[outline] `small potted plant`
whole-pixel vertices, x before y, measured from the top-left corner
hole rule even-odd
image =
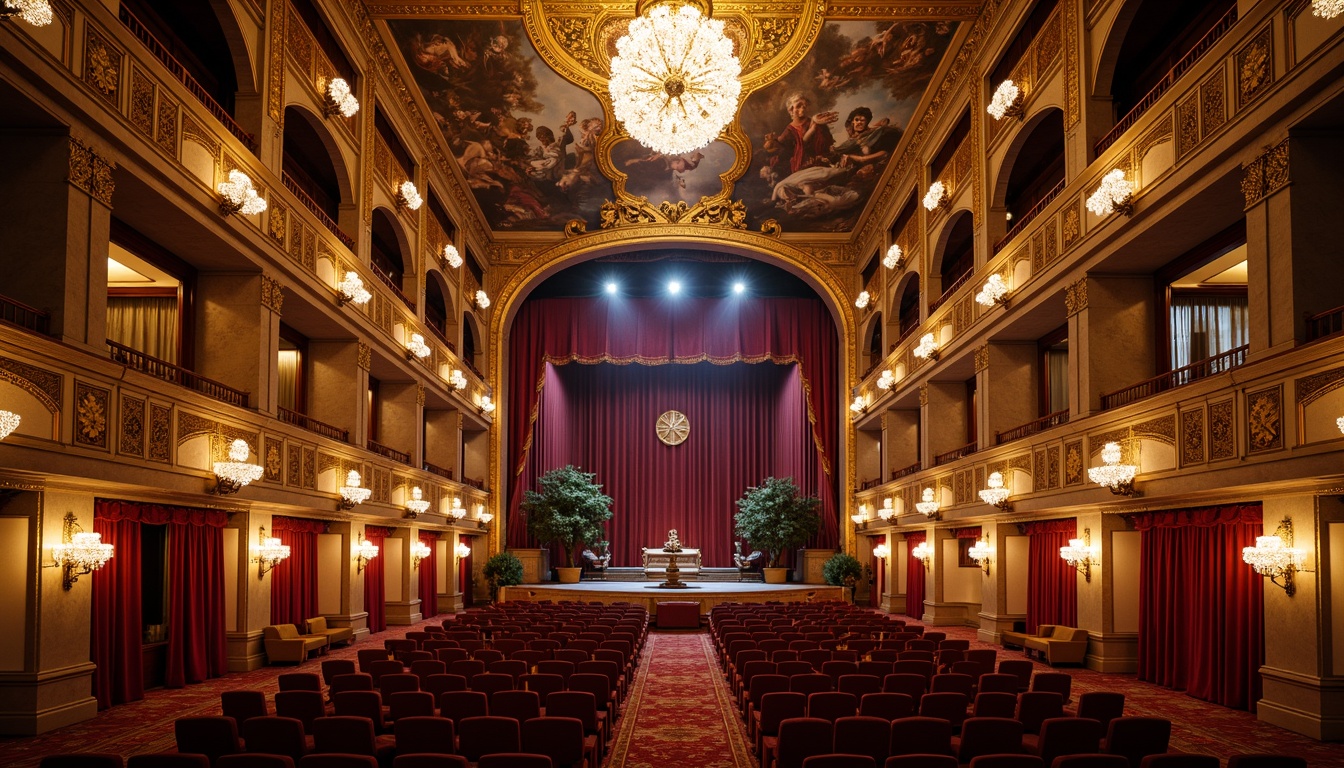
[[[611,506],[613,500],[602,492],[602,486],[594,483],[595,473],[586,473],[571,465],[547,471],[538,480],[539,491],[526,491],[520,507],[527,516],[527,527],[530,534],[540,542],[557,546],[564,556],[565,566],[556,569],[561,583],[578,583],[582,568],[577,566],[580,552],[587,542],[601,540],[603,532],[603,524],[612,517]]]
[[[501,586],[514,586],[522,583],[523,577],[523,566],[517,557],[508,551],[497,554],[489,558],[484,567],[483,572],[489,587],[491,603],[496,602],[498,598],[498,591]]]
[[[750,488],[737,502],[738,511],[735,516],[736,535],[748,541],[752,546],[765,552],[768,559],[764,573],[766,583],[783,583],[787,578],[787,568],[777,567],[781,553],[799,547],[815,534],[821,522],[817,512],[821,501],[815,497],[802,496],[791,478],[766,477],[759,486]]]
[[[850,602],[852,603],[859,578],[863,576],[864,568],[854,556],[839,551],[823,564],[823,576],[827,584],[837,586],[843,586],[849,589]]]

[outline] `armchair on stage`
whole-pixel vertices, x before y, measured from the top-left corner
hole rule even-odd
[[[758,550],[754,551],[747,555],[742,554],[740,541],[735,543],[734,563],[739,572],[739,581],[754,581],[763,580],[763,574],[755,567],[763,556],[762,552]]]
[[[606,580],[606,574],[607,568],[611,559],[611,553],[604,548],[603,553],[599,555],[590,549],[586,549],[582,552],[582,556],[588,571],[588,578]]]

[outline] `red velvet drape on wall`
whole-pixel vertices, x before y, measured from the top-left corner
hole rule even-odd
[[[885,587],[885,561],[871,555],[870,550],[870,564],[873,574],[873,580],[870,586],[870,606],[879,608],[881,601],[881,595]],[[887,542],[886,534],[874,537],[870,537],[869,542],[874,548]]]
[[[1077,571],[1060,557],[1060,548],[1067,545],[1069,540],[1077,536],[1076,519],[1024,523],[1022,528],[1029,537],[1029,559],[1027,591],[1026,633],[1034,633],[1040,624],[1057,624],[1077,627]]]
[[[271,624],[295,624],[302,632],[304,620],[318,616],[318,535],[327,531],[328,523],[321,521],[276,516],[273,520],[271,532],[290,548],[290,557],[282,561],[271,570]]]
[[[925,592],[925,583],[926,571],[924,563],[910,555],[916,547],[926,541],[926,534],[922,532],[905,534],[905,540],[907,544],[906,577],[907,581],[906,590],[906,615],[918,620],[922,618]]]
[[[419,563],[419,591],[423,618],[429,618],[438,615],[437,592],[437,541],[439,537],[437,533],[425,532],[420,534],[419,541],[429,548],[430,554]]]
[[[370,634],[386,630],[384,570],[383,564],[385,555],[384,539],[393,533],[392,529],[384,527],[368,525],[365,529],[364,536],[370,543],[379,547],[379,555],[369,560],[363,567],[365,609],[368,615],[367,621]]]
[[[472,578],[472,555],[468,553],[467,557],[459,558],[458,562],[459,574],[458,572],[459,583],[462,593],[462,599],[464,607],[470,607],[474,605],[474,600]],[[471,538],[460,534],[457,538],[457,542],[471,546]]]
[[[571,463],[593,473],[613,502],[613,518],[605,527],[615,566],[639,566],[642,548],[662,543],[669,529],[677,529],[683,545],[700,548],[705,566],[731,566],[735,503],[745,490],[770,475],[793,477],[804,495],[817,495],[821,477],[807,421],[803,390],[797,365],[699,363],[691,365],[545,365],[546,386],[541,398],[533,444],[523,476],[531,488],[544,471]],[[654,427],[660,415],[671,408],[684,413],[691,424],[689,439],[675,447],[661,443]],[[563,565],[564,553],[554,552],[552,563]]]
[[[134,520],[109,520],[98,517],[96,512],[92,531],[100,534],[103,542],[115,546],[114,555],[102,568],[91,575],[92,599],[91,650],[96,669],[94,675],[94,693],[100,710],[118,704],[143,699],[141,580],[141,554],[140,523]],[[106,502],[98,500],[95,509]]]
[[[169,640],[165,678],[165,687],[174,688],[220,676],[227,670],[224,622],[225,611],[222,527],[226,521],[220,512],[220,520],[203,519],[199,522],[173,522],[168,535],[169,591]]]
[[[1141,551],[1138,678],[1184,692],[1193,697],[1237,709],[1252,710],[1260,697],[1260,668],[1264,659],[1263,578],[1241,560],[1241,548],[1254,545],[1256,536],[1262,534],[1262,509],[1259,503],[1135,514],[1135,527],[1142,532]]]
[[[534,426],[545,384],[544,364],[616,362],[647,365],[750,362],[797,363],[805,396],[807,426],[816,449],[823,527],[813,546],[835,547],[838,531],[835,470],[837,461],[839,399],[836,332],[834,322],[820,300],[781,298],[752,300],[692,299],[669,301],[658,299],[555,298],[528,301],[521,307],[511,329],[508,393],[507,461],[511,477],[508,492],[508,546],[529,546],[525,522],[517,512],[523,490],[534,485],[529,454],[534,448]],[[665,531],[652,542],[663,541]],[[721,512],[731,518],[731,508]]]

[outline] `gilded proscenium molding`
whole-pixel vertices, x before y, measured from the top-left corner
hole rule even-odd
[[[828,306],[840,331],[840,350],[852,348],[857,342],[857,316],[848,296],[847,277],[802,248],[759,233],[742,230],[681,224],[658,224],[640,230],[643,247],[682,243],[693,237],[706,250],[746,253],[766,262],[803,272],[815,286],[818,294]],[[490,362],[487,385],[500,403],[517,393],[502,391],[498,383],[506,381],[504,342],[508,326],[529,288],[553,272],[628,245],[628,235],[620,230],[602,230],[575,236],[535,252],[506,275],[498,275],[498,296],[487,319],[487,358]],[[846,472],[843,482],[837,477],[839,509],[853,507],[853,489],[857,487],[857,469],[852,457],[856,455],[857,437],[855,430],[839,429],[838,460]],[[509,409],[500,407],[489,422],[489,467],[495,468],[495,488],[507,488],[513,468],[503,465],[501,445]],[[491,554],[501,550],[504,542],[500,532],[507,527],[504,493],[492,493],[490,501],[495,518],[490,527]],[[841,354],[844,366],[840,392],[847,392],[859,384],[856,356]],[[854,534],[852,525],[842,530],[850,547]],[[836,402],[830,405],[841,410],[845,404]]]
[[[69,173],[68,180],[71,184],[105,205],[111,209],[115,185],[112,173],[116,168],[116,163],[105,158],[92,148],[72,136],[69,140]]]
[[[1289,139],[1284,139],[1276,145],[1267,147],[1264,152],[1243,166],[1241,187],[1245,200],[1245,207],[1249,209],[1263,199],[1285,187],[1291,182],[1290,173],[1290,156]]]

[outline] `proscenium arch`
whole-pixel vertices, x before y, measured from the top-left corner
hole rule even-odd
[[[490,553],[502,552],[507,524],[506,498],[514,469],[503,465],[503,440],[508,434],[506,361],[502,352],[510,328],[522,303],[543,280],[570,266],[607,255],[629,251],[633,235],[639,235],[639,248],[688,247],[734,254],[779,267],[803,280],[815,291],[829,311],[839,335],[841,355],[836,402],[830,405],[840,413],[836,475],[837,509],[848,509],[854,504],[856,435],[846,415],[847,395],[858,382],[857,360],[858,320],[846,287],[848,280],[805,251],[773,237],[740,230],[722,230],[690,225],[667,225],[633,229],[605,230],[566,240],[531,255],[508,277],[489,313],[486,343],[489,363],[488,375],[498,406],[491,424],[489,465],[495,473],[490,501],[496,519],[488,534]],[[844,552],[857,553],[855,528],[843,513],[838,521]]]

